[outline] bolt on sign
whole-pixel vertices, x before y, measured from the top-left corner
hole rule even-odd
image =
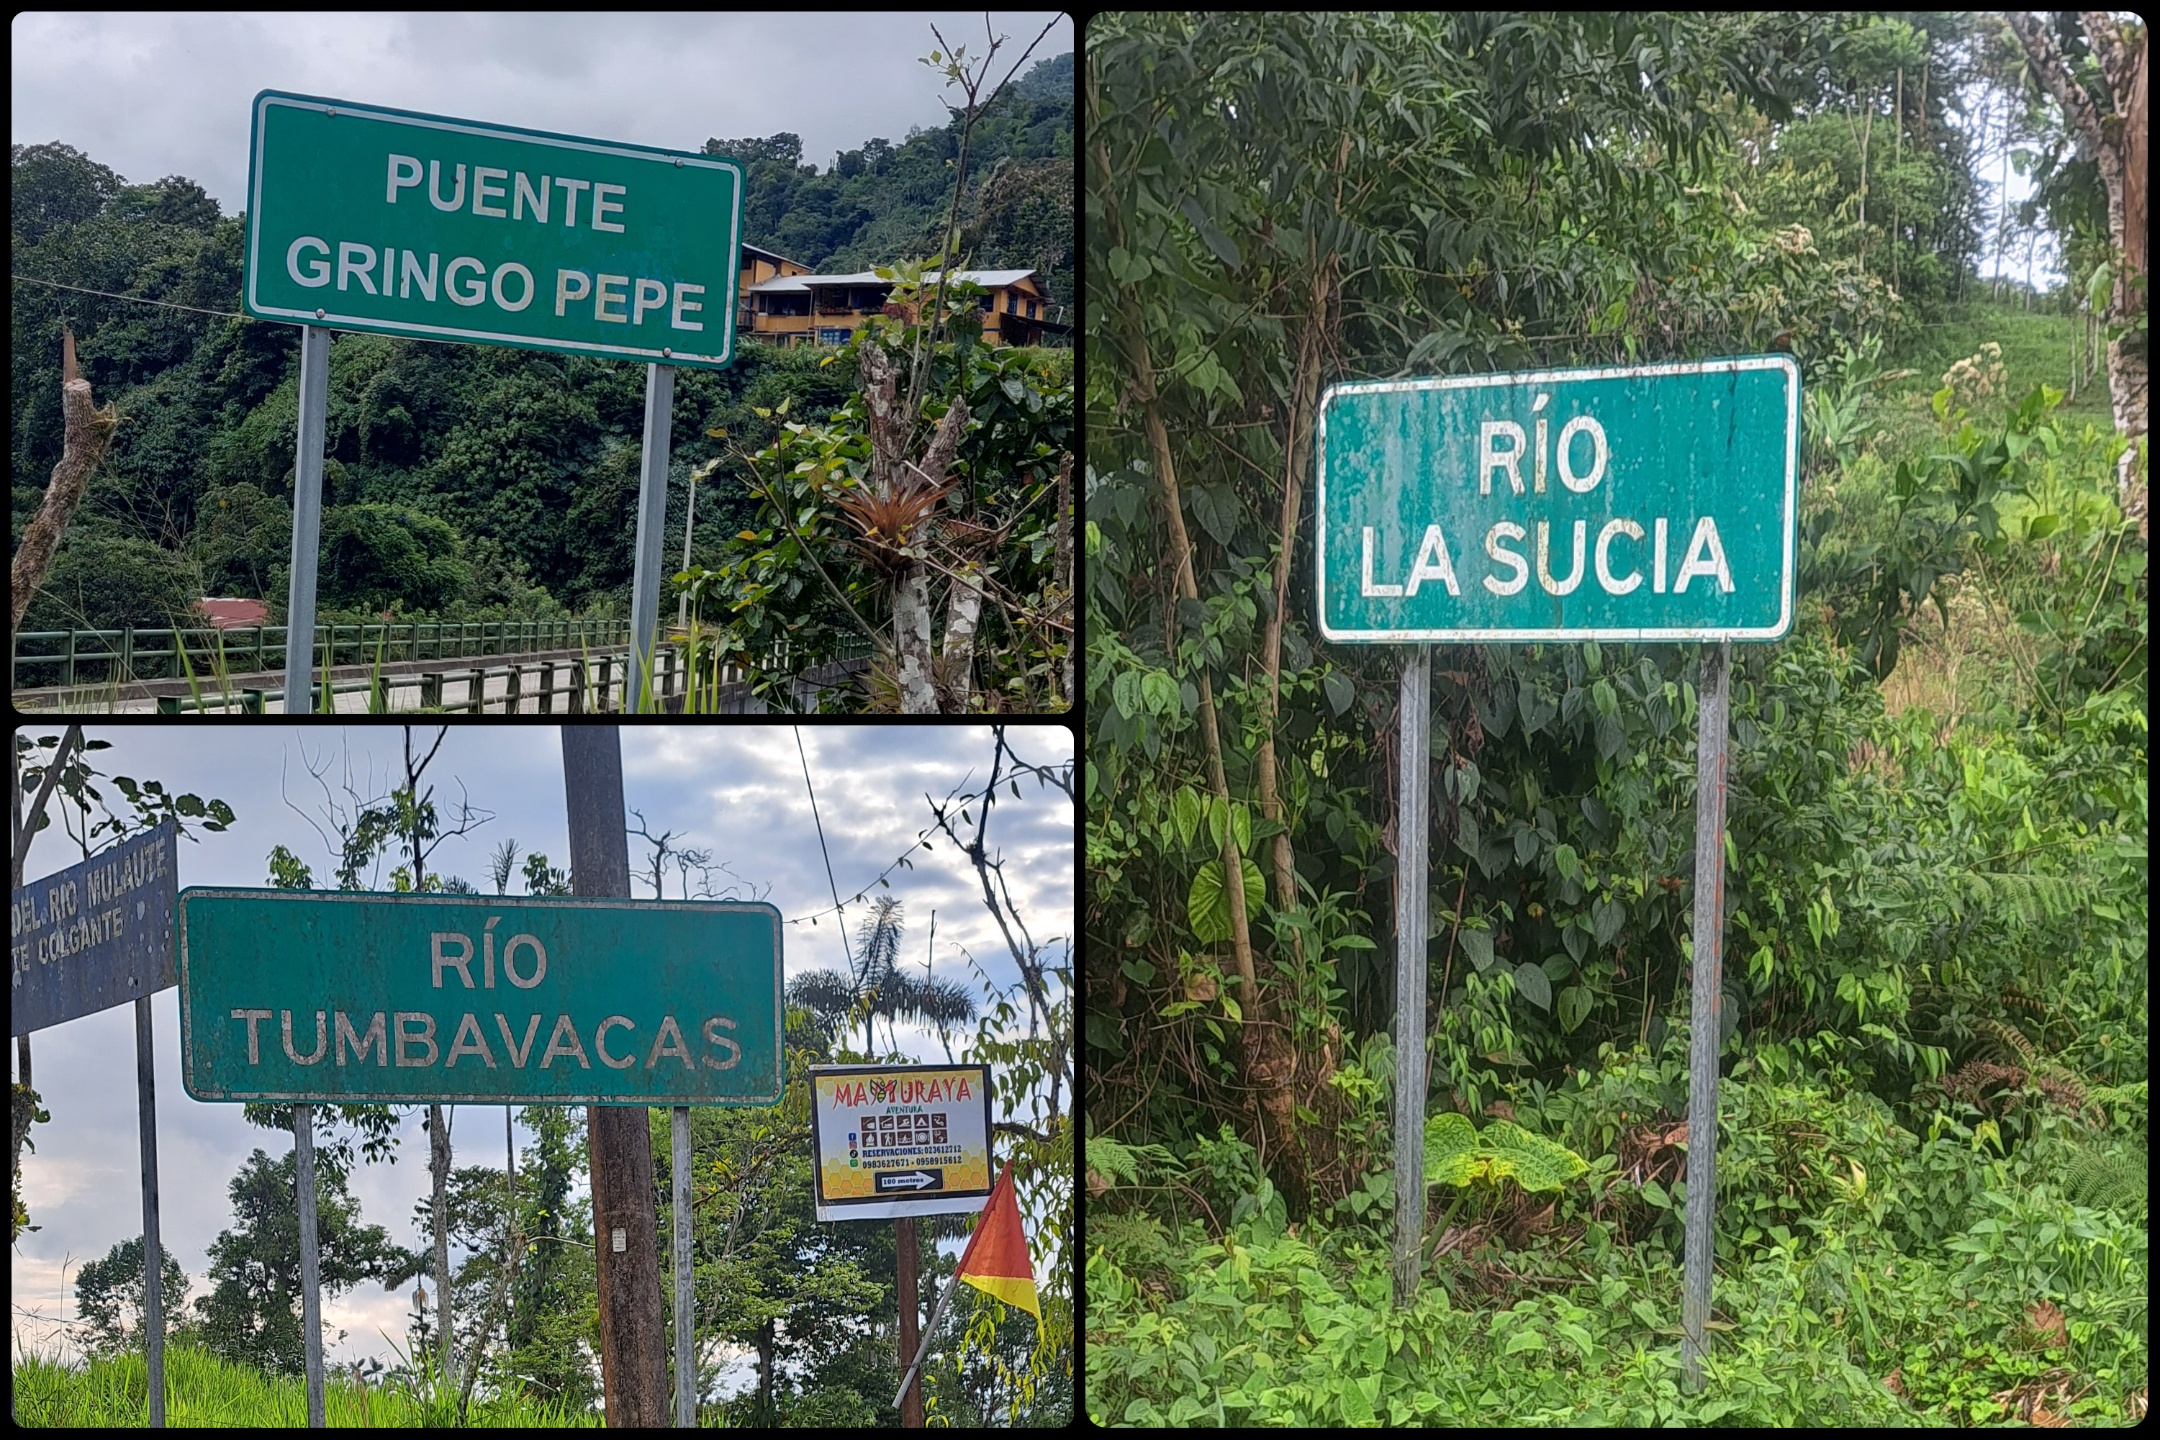
[[[770,1105],[781,1097],[781,916],[769,903],[357,894],[190,887],[179,896],[179,973],[185,1086],[199,1100],[403,1101],[671,1105]]]
[[[820,1221],[895,1218],[927,1213],[979,1213],[992,1186],[990,1143],[990,1066],[984,1064],[935,1067],[872,1065],[811,1067],[816,1216]]]
[[[13,891],[11,910],[11,1034],[22,1035],[144,997],[175,984],[173,918],[177,885],[177,827],[169,821],[79,864]]]
[[[1590,640],[1771,640],[1785,635],[1793,619],[1800,386],[1797,365],[1784,355],[1678,363],[1347,383],[1329,388],[1319,411],[1317,451],[1317,593],[1321,631],[1334,641],[1397,643]]]
[[[732,358],[743,183],[740,165],[724,158],[264,90],[254,101],[243,299],[246,313],[265,320],[452,342],[495,344],[680,366],[725,367]]]

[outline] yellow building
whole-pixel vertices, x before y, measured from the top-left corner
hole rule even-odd
[[[753,304],[751,292],[755,285],[774,278],[807,275],[810,267],[760,247],[742,244],[739,277],[739,311],[737,325],[738,335],[753,331]]]
[[[773,344],[844,345],[869,315],[884,313],[893,284],[870,272],[822,275],[780,272],[746,287],[749,310],[741,329]],[[979,302],[984,313],[983,340],[992,344],[1036,344],[1047,335],[1069,335],[1069,326],[1051,320],[1049,299],[1036,272],[1030,269],[954,271],[954,280],[973,283],[985,291]],[[936,284],[937,271],[924,276],[925,287]]]

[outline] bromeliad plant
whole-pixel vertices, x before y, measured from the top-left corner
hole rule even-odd
[[[1477,1181],[1488,1181],[1497,1186],[1503,1179],[1512,1179],[1526,1192],[1558,1191],[1589,1168],[1588,1162],[1567,1147],[1529,1132],[1509,1120],[1496,1120],[1479,1133],[1464,1115],[1447,1112],[1428,1118],[1425,1133],[1425,1182],[1429,1186],[1445,1183],[1461,1190],[1435,1236],[1444,1236]]]

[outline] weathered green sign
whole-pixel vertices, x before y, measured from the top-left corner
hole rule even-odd
[[[1349,383],[1328,389],[1318,419],[1316,508],[1317,598],[1321,630],[1334,641],[1403,643],[1575,640],[1771,640],[1786,634],[1793,614],[1800,392],[1798,366],[1784,355],[1667,364]]]
[[[456,342],[497,344],[682,366],[723,367],[732,359],[742,192],[742,170],[733,160],[265,90],[254,101],[243,308],[263,320]]]
[[[781,918],[770,904],[372,894],[189,888],[180,895],[178,943],[185,1086],[199,1100],[450,1101],[497,1103],[770,1104],[781,1095]]]

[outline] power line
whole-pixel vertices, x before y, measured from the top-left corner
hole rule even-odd
[[[806,784],[812,806],[829,883],[837,912],[841,908],[824,835],[816,804],[814,791],[807,766],[807,758],[800,738],[799,727],[791,727],[798,749]],[[852,953],[847,941],[843,912],[838,925],[843,943],[844,956],[848,959],[851,975],[853,971]]]
[[[239,318],[252,322],[253,318],[237,312],[222,312],[141,297],[98,291],[84,287],[73,286],[38,278],[11,274],[11,279],[81,293],[227,318]]]

